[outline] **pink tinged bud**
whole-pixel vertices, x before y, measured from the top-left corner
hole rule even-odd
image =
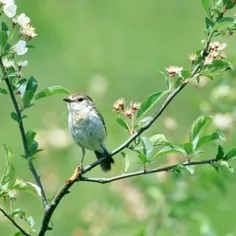
[[[139,109],[140,105],[140,103],[138,102],[132,102],[131,100],[130,105],[130,106],[133,112],[135,112]]]
[[[180,74],[183,69],[183,67],[180,67],[172,65],[168,67],[167,66],[166,70],[169,76],[171,77],[175,76],[175,74],[181,75]]]
[[[188,55],[189,60],[192,62],[196,61],[197,57],[197,54],[196,53],[192,53]]]
[[[126,102],[124,98],[119,98],[119,100],[118,98],[116,102],[117,104],[120,108],[123,112],[124,111],[124,107],[125,103]]]
[[[132,110],[131,109],[127,109],[124,111],[124,115],[128,118],[131,119],[133,115]]]
[[[113,111],[117,112],[118,114],[119,112],[119,105],[116,101],[113,105]]]

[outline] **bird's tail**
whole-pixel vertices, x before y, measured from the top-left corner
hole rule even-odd
[[[100,164],[101,168],[104,172],[106,172],[110,170],[111,170],[111,164],[114,163],[114,160],[111,156],[110,157],[108,152],[101,153],[97,151],[95,151],[95,156],[96,154],[97,159],[100,159],[104,157],[105,156],[106,156],[106,160],[105,158]]]

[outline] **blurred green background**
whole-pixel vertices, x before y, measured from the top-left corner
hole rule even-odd
[[[25,70],[25,76],[33,75],[38,79],[40,89],[53,85],[61,85],[73,92],[86,92],[93,98],[105,119],[108,131],[108,149],[112,150],[128,138],[128,134],[115,123],[116,114],[111,110],[113,102],[120,97],[135,101],[142,101],[151,93],[165,89],[164,78],[158,71],[164,71],[167,66],[174,64],[189,68],[188,54],[202,47],[201,41],[204,37],[204,20],[205,14],[201,6],[201,1],[118,0],[82,0],[60,1],[53,0],[29,1],[17,0],[18,13],[24,12],[30,17],[39,36],[31,43],[37,47],[24,56],[29,60],[29,65]],[[96,236],[111,235],[149,235],[224,235],[231,236],[236,235],[235,216],[235,175],[227,176],[218,175],[210,166],[196,167],[196,175],[185,174],[182,178],[165,173],[139,177],[103,185],[88,183],[79,183],[74,185],[70,194],[63,199],[52,218],[54,229],[46,234],[58,236],[70,235],[75,236],[92,235]],[[36,105],[27,111],[28,118],[25,122],[25,126],[38,132],[37,140],[44,151],[38,155],[35,164],[39,172],[49,198],[53,197],[64,182],[72,173],[81,156],[80,150],[73,142],[67,129],[67,109],[62,100],[63,96],[57,96],[36,102]],[[230,84],[232,76],[225,74],[203,88],[202,90],[190,85],[175,99],[165,112],[162,118],[156,122],[146,135],[164,132],[171,141],[180,143],[186,140],[189,129],[194,119],[202,113],[202,109],[212,105],[207,103],[211,90],[223,80]],[[9,117],[13,109],[9,97],[0,95],[1,119],[0,141],[9,145],[15,153],[14,162],[18,177],[28,181],[34,181],[27,167],[27,162],[20,157],[23,151],[17,124]],[[42,208],[40,200],[24,192],[15,200],[14,207],[21,208],[34,217],[38,229],[42,216]],[[105,174],[98,168],[87,174],[91,176],[114,176],[122,173],[123,165],[121,154],[115,157],[116,163],[111,173]],[[14,227],[0,214],[0,235],[12,235],[15,231]],[[226,150],[235,146],[235,133],[230,129],[227,133],[227,141],[224,145]],[[217,146],[212,143],[201,158],[214,157]],[[130,153],[131,170],[141,168],[135,155]],[[225,39],[229,43],[228,54],[233,57],[236,53],[233,39]],[[169,129],[165,121],[173,117],[177,126]],[[94,161],[94,154],[87,151],[86,164]],[[176,157],[169,157],[161,161],[165,163],[174,163]],[[0,172],[3,168],[3,151],[0,150]],[[216,106],[211,109],[212,113],[222,111]]]

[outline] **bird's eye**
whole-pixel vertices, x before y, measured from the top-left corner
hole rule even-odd
[[[82,97],[80,99],[79,97],[77,101],[82,102],[84,100]]]

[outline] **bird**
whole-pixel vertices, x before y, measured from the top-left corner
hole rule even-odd
[[[82,156],[81,163],[82,169],[85,155],[85,149],[90,150],[94,152],[97,159],[102,159],[100,158],[107,157],[100,163],[101,169],[105,172],[111,170],[111,166],[114,162],[113,158],[109,154],[106,147],[106,142],[107,132],[105,123],[103,117],[96,107],[91,97],[85,94],[81,93],[77,93],[67,96],[69,97],[62,99],[67,103],[67,107],[69,112],[68,117],[68,126],[72,136],[77,145],[81,147],[82,151]]]

